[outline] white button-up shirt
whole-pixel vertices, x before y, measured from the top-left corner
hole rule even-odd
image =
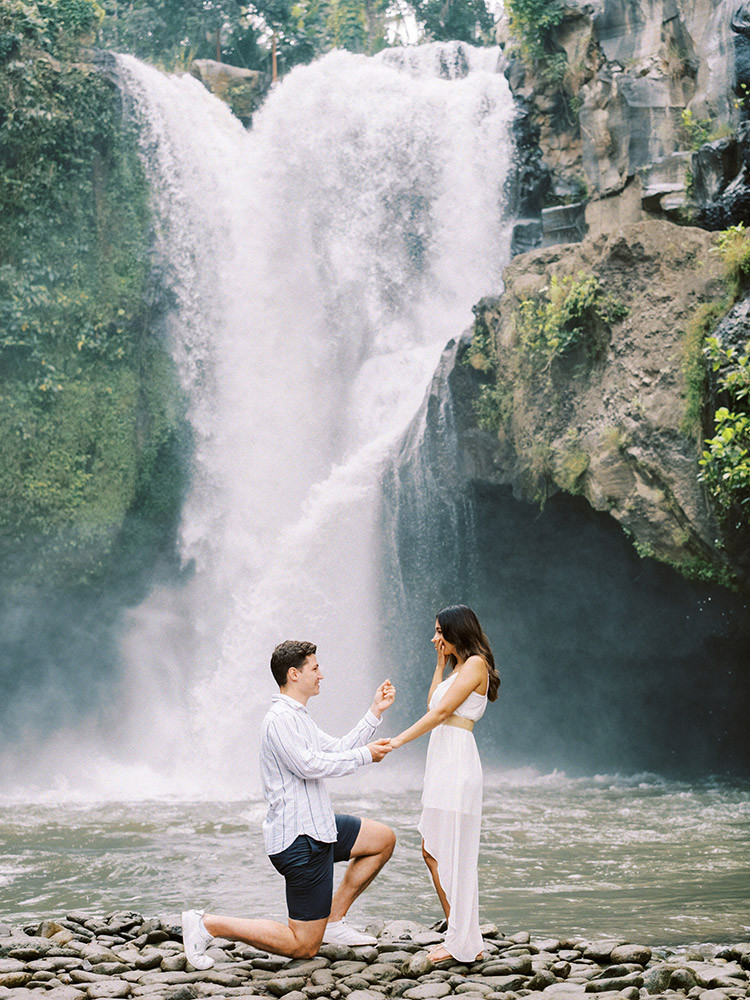
[[[323,777],[349,774],[358,767],[372,762],[372,756],[365,744],[369,742],[381,721],[370,710],[350,732],[338,739],[330,736],[316,726],[304,705],[289,696],[279,693],[272,697],[272,704],[262,723],[260,752],[261,774],[268,811],[263,827],[267,854],[273,855],[283,851],[302,833],[322,842],[333,843],[337,838],[335,817]]]

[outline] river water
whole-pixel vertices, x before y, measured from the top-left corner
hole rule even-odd
[[[488,770],[485,774],[485,804],[480,861],[480,920],[497,924],[506,934],[525,929],[543,936],[619,937],[656,946],[736,942],[750,935],[750,853],[750,787],[709,780],[687,785],[653,776],[569,778],[564,775]],[[283,883],[264,855],[261,831],[264,803],[254,798],[240,801],[40,802],[5,802],[0,823],[0,920],[21,923],[78,909],[98,916],[119,908],[134,908],[147,915],[173,915],[186,903],[237,914],[284,917]],[[353,923],[407,918],[431,925],[440,914],[420,853],[416,822],[419,813],[418,760],[364,769],[354,778],[331,783],[336,809],[386,821],[397,831],[398,845],[389,865],[351,911]]]

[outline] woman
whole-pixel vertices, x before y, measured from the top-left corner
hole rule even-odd
[[[479,929],[477,868],[482,804],[482,769],[472,731],[474,723],[483,715],[487,702],[496,700],[500,682],[489,643],[474,612],[465,605],[449,606],[438,613],[432,643],[437,652],[437,662],[428,697],[428,712],[413,725],[391,740],[394,749],[431,731],[426,763],[419,830],[422,835],[422,851],[448,923],[444,944],[431,952],[429,957],[434,963],[454,958],[464,963],[481,958],[483,943]],[[452,672],[443,680],[446,665]]]

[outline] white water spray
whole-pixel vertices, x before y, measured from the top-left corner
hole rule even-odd
[[[472,303],[498,288],[509,239],[503,216],[503,190],[511,155],[509,132],[512,102],[504,76],[496,71],[499,52],[452,43],[384,54],[378,60],[336,52],[309,67],[296,69],[273,91],[247,133],[223,105],[189,77],[169,77],[129,57],[118,57],[121,86],[139,122],[143,155],[153,189],[159,252],[177,303],[169,325],[173,351],[189,399],[195,446],[192,484],[180,528],[181,555],[191,577],[180,589],[158,591],[131,614],[124,644],[125,670],[117,722],[109,734],[111,752],[131,760],[140,793],[230,794],[254,789],[258,721],[274,688],[267,664],[275,643],[290,636],[315,640],[326,678],[316,713],[338,730],[355,721],[381,677],[377,588],[380,560],[377,521],[381,469],[418,408],[444,344],[470,324]]]

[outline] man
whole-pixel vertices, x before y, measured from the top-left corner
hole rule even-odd
[[[375,939],[347,925],[344,917],[354,900],[368,886],[389,859],[396,843],[392,829],[373,820],[341,815],[335,817],[323,778],[347,774],[366,764],[381,761],[390,750],[389,739],[371,741],[385,711],[394,701],[395,689],[388,679],[379,686],[369,711],[347,735],[335,740],[316,727],[306,708],[309,698],[318,694],[323,676],[316,655],[316,646],[310,642],[286,641],[277,646],[271,657],[271,670],[280,690],[263,722],[261,733],[261,773],[268,812],[264,825],[264,840],[271,861],[286,880],[288,926],[272,920],[226,917],[195,910],[182,912],[183,941],[187,958],[196,969],[208,969],[215,963],[205,950],[213,936],[245,941],[258,949],[291,957],[313,957],[323,941],[353,946],[375,943]],[[338,861],[349,860],[344,878],[333,896],[333,864]]]

